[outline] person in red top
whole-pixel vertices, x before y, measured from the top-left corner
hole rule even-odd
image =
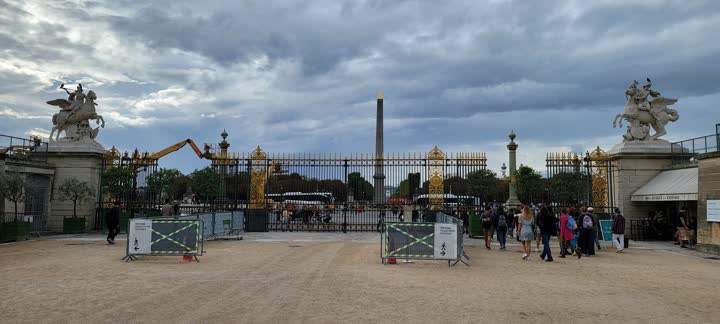
[[[574,239],[574,230],[568,227],[568,218],[571,217],[568,212],[564,207],[561,212],[559,228],[560,228],[559,234],[559,238],[561,245],[561,253],[560,258],[565,258],[566,253],[568,252],[568,248],[571,246],[570,241]]]

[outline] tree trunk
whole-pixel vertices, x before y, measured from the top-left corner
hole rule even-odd
[[[17,217],[18,209],[18,205],[17,207],[18,202],[16,199],[14,202],[14,220],[16,223],[18,219]]]
[[[73,218],[77,217],[76,216],[76,206],[77,200],[73,200]]]

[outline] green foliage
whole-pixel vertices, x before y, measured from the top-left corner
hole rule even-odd
[[[374,192],[372,184],[362,177],[359,172],[355,172],[348,174],[347,182],[348,188],[352,193],[355,200],[372,200]]]
[[[183,197],[188,191],[190,184],[190,176],[180,175],[172,180],[169,185],[168,193],[172,199],[182,199]]]
[[[585,188],[588,180],[587,176],[579,172],[563,172],[554,175],[551,179],[548,180],[549,197],[552,201],[565,206],[573,206],[583,199],[582,193],[586,192]]]
[[[200,170],[195,170],[190,176],[190,186],[193,192],[202,200],[206,202],[212,202],[217,196],[219,192],[221,179],[220,175],[215,172],[212,168],[208,167]]]
[[[26,196],[26,188],[25,179],[18,174],[13,172],[14,173],[0,174],[0,196],[4,197],[4,199],[10,200],[14,205],[14,209],[15,213],[14,220],[17,221],[18,211],[18,203],[24,201]]]
[[[467,175],[467,191],[470,196],[482,197],[488,200],[496,198],[498,182],[496,175],[493,171],[485,169],[486,170],[480,170],[469,172]]]
[[[453,176],[444,180],[444,193],[448,194],[452,193],[454,195],[464,195],[467,193],[466,186],[466,180],[461,177],[457,176]]]
[[[129,195],[133,188],[133,182],[135,178],[134,174],[130,169],[119,167],[111,167],[103,172],[102,177],[102,189],[104,195],[109,195],[116,199]]]
[[[515,174],[517,194],[520,200],[527,203],[531,202],[538,197],[544,192],[543,180],[540,174],[530,167],[526,166],[522,166],[516,170]]]
[[[175,169],[170,169],[160,168],[160,169],[152,173],[146,180],[148,187],[152,192],[160,196],[161,199],[167,196],[171,196],[171,187],[173,183],[177,179],[183,175],[179,170]]]
[[[69,178],[62,182],[58,188],[60,193],[64,198],[73,202],[73,217],[77,217],[76,210],[77,202],[81,202],[93,196],[95,189],[90,185],[86,182],[82,182],[75,178]]]
[[[420,194],[420,173],[409,173],[407,179],[401,181],[398,186],[398,190],[391,196],[395,197],[403,197],[410,198],[416,194]]]

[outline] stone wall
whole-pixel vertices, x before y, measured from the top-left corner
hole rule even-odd
[[[646,155],[632,154],[620,154],[611,155],[615,168],[613,172],[613,197],[615,206],[620,209],[627,220],[626,225],[626,233],[630,235],[630,230],[631,220],[635,220],[646,218],[649,210],[653,210],[652,204],[645,202],[635,202],[631,201],[631,195],[651,180],[671,164],[670,156],[666,154],[650,154]]]
[[[85,218],[86,230],[92,229],[95,224],[95,220],[96,210],[99,192],[102,163],[102,151],[92,152],[75,152],[66,150],[53,152],[51,147],[51,152],[48,153],[48,163],[55,167],[55,177],[52,184],[51,209],[49,213],[48,228],[51,231],[62,231],[63,221],[64,217],[72,217],[73,211],[73,205],[72,201],[63,199],[59,192],[59,186],[66,180],[72,178],[76,178],[81,181],[86,182],[95,189],[95,193],[92,198],[88,199],[82,203],[78,202],[77,211],[77,216]]]
[[[707,221],[707,207],[706,203],[708,199],[713,200],[720,199],[720,152],[714,152],[712,153],[702,154],[697,157],[698,161],[698,181],[699,189],[698,193],[697,242],[697,249],[702,251],[720,254],[720,223]]]

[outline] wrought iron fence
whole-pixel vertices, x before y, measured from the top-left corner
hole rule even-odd
[[[225,159],[214,159],[212,166],[222,176],[221,193],[216,202],[221,205],[247,210],[248,230],[273,231],[286,230],[321,231],[379,231],[385,221],[409,221],[421,219],[427,210],[455,210],[455,215],[461,209],[477,205],[488,200],[484,193],[469,185],[468,176],[487,167],[485,153],[472,153],[446,154],[437,148],[425,153],[388,154],[384,156],[369,154],[342,155],[338,154],[267,154],[259,148],[246,155],[224,154]]]
[[[547,153],[546,158],[546,183],[547,195],[546,200],[551,206],[559,208],[582,207],[593,207],[596,214],[610,214],[614,206],[613,191],[613,177],[614,165],[605,152],[598,147],[592,152],[587,152],[584,156],[573,153]]]

